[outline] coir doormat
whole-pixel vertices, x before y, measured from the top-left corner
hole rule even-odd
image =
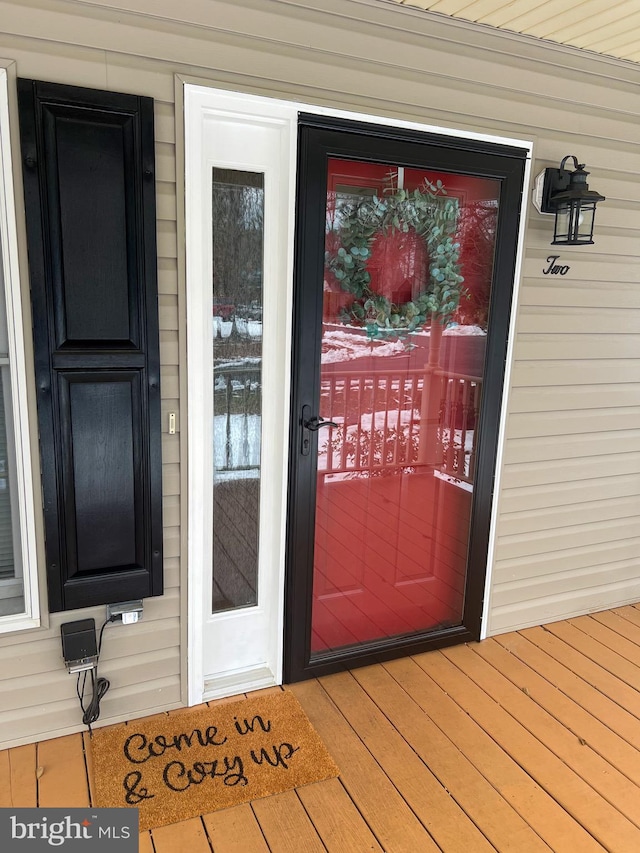
[[[138,807],[141,830],[164,825],[338,775],[338,769],[293,694],[283,691],[279,693],[211,706],[199,706],[191,711],[94,730],[91,745],[93,763],[95,806],[100,807]]]

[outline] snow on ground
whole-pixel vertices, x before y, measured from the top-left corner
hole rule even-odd
[[[235,323],[237,332],[241,337],[259,339],[262,337],[262,322],[258,320],[249,320],[236,317],[235,321],[225,320],[219,316],[213,316],[213,333],[214,339],[219,336],[224,339],[231,335],[234,321]]]
[[[402,354],[405,350],[405,346],[401,341],[387,342],[370,341],[359,332],[351,331],[347,329],[330,329],[324,328],[321,360],[323,364],[343,362],[373,355],[377,357],[393,356]]]
[[[347,326],[342,327],[325,324],[323,328],[321,362],[325,364],[344,362],[370,356],[381,357],[388,357],[401,355],[407,351],[405,341],[400,340],[392,341],[368,340],[365,330],[359,328]],[[464,326],[453,324],[442,331],[444,336],[486,336],[486,332],[477,326]],[[411,333],[406,340],[417,346],[427,346],[430,335],[428,330]]]
[[[215,415],[213,441],[215,473],[215,480],[239,479],[260,476],[261,437],[261,417],[257,415]],[[407,441],[413,412],[393,410],[388,413],[387,428],[397,427],[399,420],[401,424],[398,439],[402,435]],[[375,430],[382,436],[384,431],[384,413],[377,412],[374,419],[371,414],[363,413],[360,423],[361,439],[368,439],[373,419]],[[332,454],[333,465],[340,459],[340,451],[330,447],[328,440],[320,444],[318,456],[318,471],[326,471],[328,467],[328,452]],[[471,492],[473,486],[443,471],[436,470],[434,475]],[[465,436],[465,472],[468,476],[469,455],[472,451],[474,434],[470,429]],[[355,466],[350,470],[331,473],[331,480],[353,477]],[[351,424],[346,430],[351,439],[357,439],[358,427]],[[454,430],[454,442],[457,447],[461,447],[462,435],[461,430]],[[230,443],[230,455],[227,459],[227,439]],[[377,459],[373,467],[378,467],[380,463]],[[354,461],[352,454],[350,458],[352,466]]]
[[[261,438],[261,416],[255,414],[247,415],[239,414],[225,415],[214,415],[214,433],[213,437],[214,455],[214,463],[216,472],[226,469],[233,469],[239,467],[250,467],[259,468],[260,462]],[[227,460],[227,426],[229,430],[230,455]]]
[[[453,323],[445,329],[443,331],[443,335],[448,336],[448,335],[463,336],[486,336],[486,331],[475,325],[461,325]]]

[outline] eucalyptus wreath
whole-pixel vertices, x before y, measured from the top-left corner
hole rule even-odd
[[[376,195],[345,204],[339,209],[337,231],[339,246],[336,251],[325,253],[325,263],[345,292],[354,296],[353,301],[341,310],[340,319],[345,323],[366,327],[368,338],[401,337],[420,328],[433,316],[444,325],[458,307],[461,297],[466,295],[459,263],[460,245],[455,239],[459,209],[457,199],[448,196],[441,180],[431,183],[426,178],[422,186],[412,191],[398,189],[381,197]],[[429,257],[429,275],[418,293],[409,301],[397,304],[371,288],[371,277],[366,267],[378,235],[396,232],[408,233],[411,228],[424,243]]]

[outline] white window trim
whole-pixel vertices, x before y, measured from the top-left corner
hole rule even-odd
[[[12,395],[12,416],[6,427],[12,429],[15,446],[17,477],[16,497],[19,510],[19,528],[25,608],[23,613],[0,617],[0,633],[40,627],[40,619],[32,472],[29,439],[30,434],[27,401],[27,384],[18,252],[18,244],[9,123],[8,76],[5,68],[0,68],[0,241],[7,319]]]

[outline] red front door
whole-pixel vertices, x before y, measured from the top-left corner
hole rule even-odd
[[[482,385],[499,182],[470,176],[332,158],[328,159],[326,252],[320,365],[320,416],[338,426],[324,428],[317,445],[317,480],[311,652],[462,624],[477,418]],[[440,317],[433,312],[411,332],[408,324],[388,327],[364,304],[380,295],[400,310],[430,288],[430,269],[441,242],[427,240],[416,230],[416,203],[430,200],[429,187],[435,187],[434,202],[449,197],[458,209],[450,232],[459,245],[456,264],[467,273],[452,297],[457,304]],[[358,238],[351,223],[376,210],[375,200],[396,210],[386,226],[384,212],[372,219],[377,228],[367,240],[369,247],[364,268],[370,279],[359,300],[347,288],[333,259],[341,248],[350,252]],[[477,215],[485,218],[485,230],[478,234]],[[423,219],[428,226],[433,218],[426,209]]]
[[[306,227],[299,244],[299,310],[318,317],[312,329],[309,316],[297,315],[307,334],[298,339],[296,373],[298,400],[305,398],[296,423],[294,470],[297,474],[290,573],[307,573],[304,631],[297,634],[306,643],[304,671],[332,661],[367,661],[367,655],[415,644],[418,639],[468,637],[470,612],[479,626],[478,580],[470,602],[470,556],[478,536],[473,519],[483,435],[483,403],[487,395],[487,346],[493,322],[499,214],[505,202],[505,175],[477,169],[478,156],[413,145],[378,144],[381,157],[363,157],[354,138],[310,129],[309,160],[322,165],[322,183],[315,172],[314,193],[307,200]],[[317,241],[322,226],[321,252],[309,250],[313,222]],[[301,519],[300,499],[306,494],[312,518]],[[481,491],[486,491],[487,474],[480,467]]]

